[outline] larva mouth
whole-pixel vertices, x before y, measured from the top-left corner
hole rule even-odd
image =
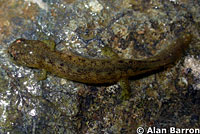
[[[14,46],[10,46],[8,50],[8,53],[11,59],[12,58],[14,60],[16,60],[16,56],[17,54],[14,48],[12,47]]]
[[[19,47],[14,44],[11,44],[11,47],[10,45],[7,51],[8,54],[11,59],[16,60],[17,60],[17,58],[21,53],[19,49],[16,47]]]

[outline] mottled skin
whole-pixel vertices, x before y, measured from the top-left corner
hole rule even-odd
[[[168,65],[174,62],[180,58],[185,50],[187,49],[192,39],[192,34],[185,33],[175,40],[164,49],[154,56],[153,57],[140,60],[128,59],[113,58],[109,59],[99,59],[87,58],[75,55],[68,55],[52,49],[42,41],[32,40],[18,39],[11,44],[8,49],[8,52],[10,56],[16,64],[34,68],[43,69],[56,75],[63,78],[84,83],[94,84],[109,83],[113,83],[117,82],[122,79],[126,79],[131,76],[142,74],[150,71],[159,69],[160,67]]]

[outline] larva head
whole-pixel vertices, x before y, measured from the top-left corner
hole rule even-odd
[[[8,49],[8,53],[10,57],[16,64],[30,67],[37,68],[40,66],[42,55],[41,50],[43,46],[44,48],[44,42],[42,47],[40,47],[42,42],[33,40],[17,39],[17,40],[10,44],[9,48]]]

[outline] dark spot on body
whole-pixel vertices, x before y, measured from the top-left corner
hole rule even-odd
[[[72,58],[72,56],[68,56],[69,60],[73,59]]]
[[[82,69],[77,69],[78,74],[79,73],[84,72]]]
[[[54,62],[52,62],[52,60],[48,58],[47,62],[50,64],[54,64]]]
[[[127,63],[131,65],[132,65],[134,61],[131,60]]]
[[[82,58],[82,62],[85,62],[87,60],[83,59]]]
[[[119,60],[119,63],[124,63],[124,61],[123,60]]]
[[[158,62],[161,62],[162,60],[166,60],[164,59],[157,59],[153,61],[150,62],[152,63],[156,62],[154,63]]]

